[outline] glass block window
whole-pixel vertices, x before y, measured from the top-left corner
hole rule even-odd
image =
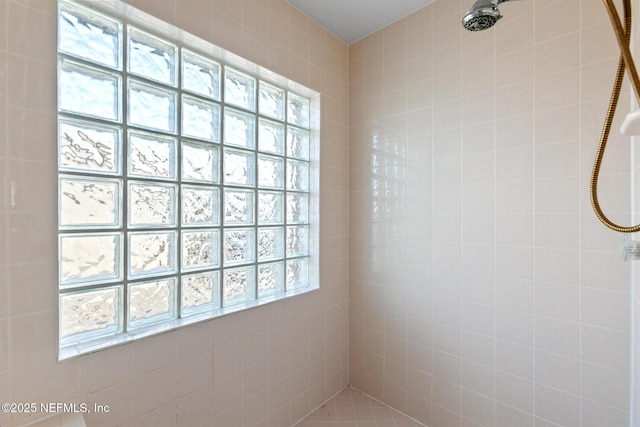
[[[184,44],[184,37],[170,37],[111,14],[65,0],[59,2],[58,62],[59,340],[61,356],[78,354],[275,300],[317,287],[310,272],[315,264],[314,249],[313,184],[316,169],[312,160],[312,96],[308,90],[294,90],[281,79],[262,80],[256,72],[202,53],[205,49]]]

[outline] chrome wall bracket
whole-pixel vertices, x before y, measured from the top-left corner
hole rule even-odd
[[[640,260],[640,241],[633,240],[626,234],[623,241],[622,253],[625,261],[630,260]]]

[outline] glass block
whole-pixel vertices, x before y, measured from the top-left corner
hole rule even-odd
[[[214,184],[219,183],[220,178],[219,147],[208,144],[202,144],[194,142],[183,141],[182,146],[182,179],[186,181],[204,182]]]
[[[292,127],[291,126],[287,128],[287,156],[304,160],[309,160],[309,131]]]
[[[250,267],[245,267],[229,269],[224,270],[223,275],[223,306],[230,306],[255,299],[255,266],[248,266]]]
[[[188,91],[216,100],[220,100],[220,80],[221,68],[219,64],[187,50],[183,49],[182,62],[182,89]]]
[[[260,155],[258,158],[258,187],[266,188],[283,189],[284,187],[284,159],[276,157]]]
[[[134,227],[166,225],[176,225],[177,195],[177,187],[173,185],[159,184],[152,184],[130,181],[128,184],[128,200],[129,226]]]
[[[62,177],[59,181],[59,219],[61,228],[94,227],[117,227],[121,225],[120,204],[122,193],[121,182],[117,180],[83,179],[68,177]]]
[[[282,224],[284,220],[284,194],[276,192],[264,192],[260,191],[258,195],[258,224],[264,225],[273,224]]]
[[[216,308],[220,306],[219,270],[212,272],[184,276],[181,278],[182,304],[182,315],[186,316],[200,312],[204,310]]]
[[[224,232],[223,249],[224,247],[224,266],[250,263],[255,261],[255,233],[254,229],[226,229]]]
[[[294,226],[290,227],[287,227],[286,236],[286,252],[287,256],[299,256],[308,255],[309,243],[308,227],[304,226]]]
[[[309,220],[309,198],[307,194],[289,193],[287,195],[287,202],[286,209],[287,223],[292,224],[306,224]]]
[[[254,223],[253,213],[254,201],[254,195],[253,191],[247,190],[230,190],[226,189],[224,193],[224,225],[250,225]]]
[[[279,120],[284,120],[285,100],[285,91],[261,81],[260,83],[259,96],[259,113],[263,115],[275,118]]]
[[[309,191],[309,163],[291,160],[288,160],[286,170],[286,187],[288,190],[305,191]]]
[[[138,75],[153,80],[172,86],[176,86],[177,82],[177,48],[176,46],[137,29],[128,27],[128,69],[129,73]]]
[[[138,82],[133,80],[128,80],[128,123],[133,125],[155,130],[175,133],[177,128],[176,122],[177,118],[176,112],[177,96],[175,92],[165,90]]]
[[[109,287],[96,290],[60,294],[59,305],[60,345],[64,346],[115,335],[122,332],[122,287]]]
[[[243,113],[239,111],[227,108],[225,108],[224,115],[224,143],[228,145],[233,145],[251,149],[255,148],[255,116],[252,114]]]
[[[215,142],[219,142],[220,126],[220,106],[214,103],[210,102],[201,101],[186,95],[182,95],[182,131],[183,135]]]
[[[176,241],[177,237],[175,232],[151,232],[147,233],[129,233],[129,277],[136,277],[175,273],[177,271],[176,264]]]
[[[287,110],[287,121],[292,124],[309,129],[310,106],[309,99],[290,92],[288,93]]]
[[[263,264],[258,266],[258,298],[262,298],[268,296],[284,292],[284,284],[285,280],[284,267],[284,263],[277,263]]]
[[[59,134],[59,169],[66,170],[83,171],[102,174],[116,174],[120,172],[120,166],[122,138],[120,129],[114,127],[102,126],[92,123],[60,119],[58,128]]]
[[[382,199],[385,191],[385,180],[380,178],[375,177],[371,179],[371,186],[372,196],[377,199]]]
[[[281,155],[284,155],[285,139],[284,135],[285,129],[283,124],[264,119],[259,119],[258,136],[258,147],[260,151],[268,152]]]
[[[251,152],[224,148],[224,183],[228,185],[232,185],[253,186],[255,182],[255,154]]]
[[[219,235],[219,230],[202,230],[190,232],[183,231],[182,236],[182,266],[183,270],[194,270],[208,268],[218,267],[220,262]]]
[[[309,286],[308,259],[306,258],[300,258],[302,259],[288,260],[286,264],[286,290],[305,288]]]
[[[130,283],[128,286],[128,329],[132,330],[170,320],[177,318],[176,299],[176,278],[169,278],[171,279],[138,283]]]
[[[78,284],[83,285],[116,281],[122,279],[122,233],[98,233],[94,234],[60,235],[60,268],[60,283],[61,287]]]
[[[122,29],[120,23],[105,16],[99,14],[94,11],[90,11],[79,6],[60,2],[60,9],[58,25],[58,51],[113,68],[120,69],[121,63]]]
[[[114,121],[120,121],[120,98],[121,76],[91,68],[63,59],[60,64],[58,83],[58,101],[60,110],[77,114]]]
[[[253,111],[255,110],[256,84],[256,79],[252,77],[228,67],[225,67],[225,86],[224,90],[225,96],[225,103],[234,105]]]
[[[258,228],[258,261],[262,261],[280,259],[284,257],[284,229],[279,227],[277,228]]]
[[[219,225],[219,199],[220,201],[219,189],[203,187],[183,186],[181,190],[182,206],[182,226],[192,226]]]
[[[380,176],[384,175],[384,161],[380,153],[372,153],[371,158],[372,170],[372,174],[375,175]]]
[[[130,131],[128,138],[129,147],[128,166],[128,175],[131,176],[154,178],[176,179],[177,171],[176,163],[177,143],[177,139],[163,137],[157,134],[154,134]]]

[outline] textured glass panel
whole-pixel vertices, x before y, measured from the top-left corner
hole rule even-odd
[[[376,177],[371,179],[371,186],[372,196],[377,199],[382,199],[385,189],[384,189],[386,180],[379,178]]]
[[[220,122],[220,109],[219,105],[212,103],[198,100],[192,97],[183,95],[182,100],[182,131],[184,135],[215,142],[219,142]]]
[[[255,155],[251,152],[228,149],[224,149],[224,180],[225,184],[249,186],[253,186],[255,181]]]
[[[85,171],[96,173],[120,173],[121,132],[118,128],[105,127],[86,122],[59,120],[59,169]]]
[[[256,79],[252,77],[227,67],[225,67],[225,102],[231,104],[245,108],[254,112],[255,108]]]
[[[219,271],[205,273],[185,276],[181,278],[182,292],[182,315],[188,315],[205,310],[219,307],[220,303],[219,284]]]
[[[60,9],[58,30],[59,34],[58,50],[62,52],[113,68],[120,68],[121,34],[121,24],[94,11],[89,11],[81,7],[64,3],[59,3]]]
[[[284,189],[284,159],[282,158],[267,156],[258,156],[258,187],[281,189]]]
[[[60,342],[61,346],[82,342],[101,337],[112,336],[122,331],[121,297],[121,287],[110,287],[101,289],[74,293],[62,294],[59,301],[60,331]]]
[[[221,69],[219,64],[202,57],[187,50],[183,49],[182,64],[182,74],[183,72],[182,85],[183,89],[189,91],[217,100],[220,100],[220,77]]]
[[[307,194],[287,193],[287,207],[286,211],[287,215],[287,223],[294,224],[308,223],[309,219],[308,213],[309,211],[309,199]]]
[[[308,227],[304,226],[294,226],[292,227],[287,227],[286,242],[286,250],[287,256],[293,256],[308,255],[308,250],[309,244]]]
[[[183,142],[182,147],[182,179],[186,181],[206,182],[214,184],[219,183],[219,150],[217,146],[206,144],[200,144],[193,142]]]
[[[60,64],[58,93],[60,110],[114,121],[120,121],[120,93],[121,79],[119,75],[111,74],[63,60]]]
[[[129,276],[133,277],[173,273],[176,271],[176,233],[172,232],[159,232],[157,233],[133,233],[129,234]]]
[[[182,203],[182,225],[187,226],[219,225],[219,190],[215,188],[197,187],[183,186],[181,191]]]
[[[128,81],[128,123],[146,128],[174,133],[176,132],[176,110],[177,94],[174,92],[167,91],[131,80]]]
[[[258,138],[259,136],[258,147],[260,151],[270,152],[277,154],[284,155],[285,138],[284,137],[284,125],[269,120],[259,119]]]
[[[287,119],[289,123],[305,128],[309,128],[309,118],[310,112],[309,103],[309,99],[297,95],[293,93],[289,92],[287,106],[288,106]]]
[[[252,149],[255,148],[255,116],[251,114],[247,114],[233,109],[225,108],[224,115],[224,144],[239,146]]]
[[[166,280],[138,283],[128,285],[128,308],[129,320],[128,325],[130,331],[141,327],[172,319],[177,318],[176,301],[176,279],[172,278]]]
[[[121,182],[117,180],[81,179],[66,177],[60,179],[59,184],[60,209],[59,218],[61,227],[85,227],[96,226],[107,227],[119,226],[121,222],[120,213]]]
[[[284,120],[285,100],[285,91],[283,90],[260,81],[259,100],[259,113],[271,117],[281,120]]]
[[[309,131],[291,127],[287,127],[287,156],[305,160],[309,159]]]
[[[177,202],[176,197],[177,191],[176,186],[171,185],[151,184],[129,182],[128,194],[129,196],[129,226],[136,227],[154,225],[174,225],[176,222],[176,210]]]
[[[258,265],[258,296],[259,298],[280,293],[284,291],[284,263],[272,263],[270,264]]]
[[[120,280],[122,276],[121,267],[122,263],[121,258],[122,251],[121,242],[121,233],[102,233],[83,235],[60,235],[60,280],[61,286],[76,284],[87,284]]]
[[[309,187],[309,167],[308,163],[289,160],[287,161],[286,176],[286,186],[288,190],[308,191]]]
[[[182,232],[182,267],[186,270],[192,270],[219,266],[219,256],[220,252],[219,245],[219,230],[202,230],[204,231]]]
[[[282,193],[268,192],[259,192],[258,199],[258,223],[262,225],[267,224],[282,224],[284,220],[284,196]]]
[[[294,289],[305,288],[309,286],[308,268],[308,258],[303,258],[301,259],[291,260],[287,261],[286,270],[286,289],[290,290]]]
[[[223,244],[224,250],[224,266],[247,263],[255,261],[255,257],[254,253],[255,249],[255,240],[254,229],[228,229],[224,231],[224,240]]]
[[[177,48],[176,46],[139,30],[129,27],[128,34],[128,72],[135,74],[163,83],[176,87]]]
[[[262,261],[283,258],[284,254],[284,232],[283,228],[258,228],[258,261]]]
[[[223,277],[223,306],[229,306],[240,303],[249,301],[255,299],[255,266],[230,269],[224,270]]]
[[[371,156],[372,169],[372,173],[373,175],[377,175],[379,176],[384,175],[384,162],[381,154],[373,152]]]
[[[254,195],[253,191],[231,190],[225,190],[224,197],[224,225],[250,225],[254,222],[253,217]]]
[[[134,176],[164,178],[175,179],[177,172],[176,162],[177,142],[174,138],[167,138],[154,134],[135,132],[129,132],[129,136],[128,141],[129,145],[128,170],[129,176]]]

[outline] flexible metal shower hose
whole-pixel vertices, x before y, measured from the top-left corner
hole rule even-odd
[[[619,98],[624,76],[625,70],[629,72],[629,76],[637,99],[640,105],[640,80],[629,48],[631,37],[632,23],[631,0],[623,0],[625,24],[623,27],[613,0],[603,0],[611,21],[621,52],[613,88],[594,164],[590,184],[591,201],[595,214],[604,225],[618,232],[629,233],[640,231],[640,224],[628,227],[620,226],[609,220],[600,207],[597,192],[599,173]]]

